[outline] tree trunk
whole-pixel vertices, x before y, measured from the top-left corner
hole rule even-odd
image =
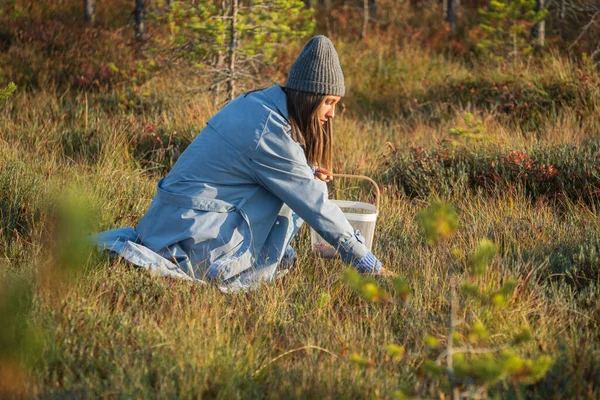
[[[367,36],[368,30],[369,14],[370,10],[369,5],[369,0],[363,0],[363,22],[361,36],[362,39],[365,40]]]
[[[237,47],[237,38],[238,34],[237,29],[238,0],[232,0],[231,20],[230,33],[229,58],[229,68],[228,91],[228,100],[230,101],[235,98],[235,91],[236,87],[235,82],[236,79],[235,74],[236,51]]]
[[[558,24],[559,36],[563,39],[564,39],[565,27],[566,5],[566,0],[560,0],[559,8],[558,13]]]
[[[534,39],[537,39],[537,43],[539,47],[544,47],[545,43],[545,20],[543,19],[534,25],[531,32]],[[545,4],[545,0],[536,0],[535,9],[534,7],[535,12],[539,12],[544,10]]]
[[[456,0],[445,0],[446,8],[446,21],[449,23],[450,31],[454,33],[456,30]]]
[[[217,105],[218,103],[219,96],[221,92],[222,82],[224,81],[221,76],[217,74],[216,80],[212,87],[214,104]],[[221,71],[225,69],[224,66],[226,59],[224,52],[220,48],[217,50],[215,62],[215,68],[217,71]],[[228,9],[227,0],[220,0],[221,16],[225,21],[228,16]],[[223,43],[227,42],[227,32],[223,31],[222,35]]]
[[[594,62],[594,64],[596,67],[597,73],[599,73],[600,75],[600,40],[597,45],[596,49],[591,55],[592,62]]]
[[[95,0],[83,0],[84,16],[84,20],[89,23],[92,24],[94,23],[95,15]]]
[[[145,12],[144,7],[145,0],[135,0],[134,19],[135,35],[137,40],[143,40],[145,32],[145,20],[144,16]]]
[[[325,14],[325,18],[327,35],[330,36],[333,34],[330,17],[332,5],[332,0],[319,0],[319,2],[320,6],[325,8],[321,12]]]

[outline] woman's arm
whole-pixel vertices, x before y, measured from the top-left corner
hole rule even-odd
[[[315,178],[314,174],[307,162],[303,150],[289,135],[278,120],[270,118],[263,132],[259,142],[254,152],[250,154],[253,173],[257,181],[285,203],[303,219],[328,242],[337,249],[342,259],[346,262],[354,265],[363,272],[378,272],[382,264],[370,253],[364,244],[364,238],[354,231],[338,206],[328,199],[327,187],[325,182]]]

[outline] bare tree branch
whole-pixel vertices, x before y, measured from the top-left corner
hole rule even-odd
[[[581,39],[587,32],[591,26],[595,24],[597,22],[597,18],[600,17],[600,11],[597,11],[592,17],[590,21],[582,28],[580,33],[573,43],[569,46],[568,51],[571,51]]]

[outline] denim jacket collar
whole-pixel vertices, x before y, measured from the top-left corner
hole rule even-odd
[[[287,108],[287,97],[285,93],[279,85],[274,85],[264,90],[265,95],[272,101],[278,110],[282,115],[285,119],[289,121],[289,116]]]

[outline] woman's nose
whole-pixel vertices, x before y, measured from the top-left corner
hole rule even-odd
[[[333,119],[335,115],[335,108],[333,107],[326,113],[326,117]]]

